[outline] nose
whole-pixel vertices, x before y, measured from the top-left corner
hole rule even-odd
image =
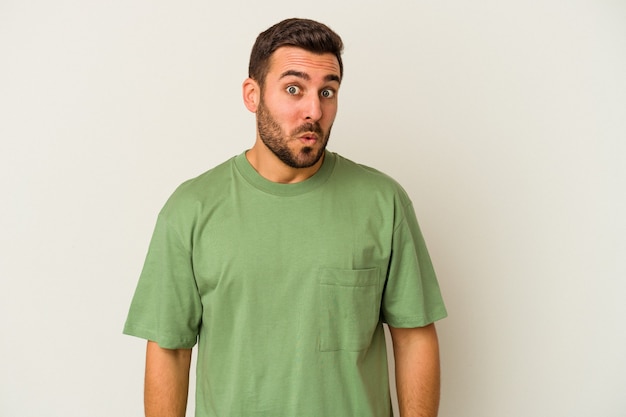
[[[304,115],[306,120],[312,122],[316,122],[320,120],[322,116],[322,110],[320,98],[317,94],[311,94],[305,99],[304,110]]]

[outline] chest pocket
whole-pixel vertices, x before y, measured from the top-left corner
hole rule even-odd
[[[370,344],[374,332],[379,322],[381,292],[379,284],[379,272],[377,267],[370,269],[353,270],[335,269],[322,269],[320,281],[321,320],[319,351],[360,351],[366,349]]]

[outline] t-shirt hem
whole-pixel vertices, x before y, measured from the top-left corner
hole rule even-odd
[[[443,319],[447,317],[447,312],[445,308],[441,308],[434,311],[426,317],[423,316],[407,317],[385,318],[385,323],[392,327],[403,328],[407,328],[424,327],[437,321]]]
[[[130,324],[127,323],[124,327],[123,334],[136,337],[155,342],[162,348],[167,349],[189,349],[196,345],[197,339],[196,337],[185,337],[165,335],[159,334],[155,331]]]

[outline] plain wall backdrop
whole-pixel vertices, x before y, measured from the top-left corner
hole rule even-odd
[[[626,267],[626,163],[626,4],[622,0],[464,1],[404,1],[232,2],[141,0],[82,1],[0,0],[0,416],[99,417],[142,415],[144,341],[120,334],[159,209],[177,185],[253,145],[254,119],[241,102],[241,84],[247,74],[248,53],[258,33],[283,18],[295,16],[319,19],[338,31],[345,41],[345,77],[340,94],[340,107],[329,149],[395,176],[411,195],[446,298],[450,317],[438,323],[442,355],[442,417],[623,417],[626,413]]]

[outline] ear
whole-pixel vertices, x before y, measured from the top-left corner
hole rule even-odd
[[[242,87],[244,104],[249,111],[253,113],[256,113],[260,101],[261,95],[260,87],[256,81],[251,78],[247,78],[244,82]]]

